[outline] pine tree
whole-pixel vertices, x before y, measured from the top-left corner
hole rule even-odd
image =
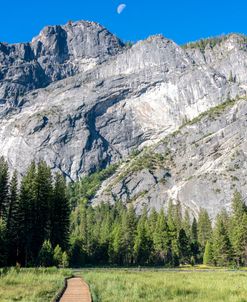
[[[94,208],[95,218],[95,222],[94,229],[93,231],[95,240],[94,241],[95,246],[94,251],[94,257],[93,261],[96,263],[100,264],[104,264],[108,262],[109,235],[111,230],[110,225],[110,216],[109,214],[110,208],[108,204],[103,203],[99,206]]]
[[[6,265],[7,263],[7,245],[6,247],[7,242],[6,225],[8,206],[8,197],[9,199],[8,192],[8,186],[9,188],[8,179],[8,165],[4,158],[0,156],[0,267]]]
[[[81,239],[77,238],[73,238],[70,245],[71,247],[70,251],[71,261],[71,265],[75,267],[78,266],[84,266],[86,263],[87,259],[87,255],[83,247],[83,243]]]
[[[109,236],[111,228],[112,220],[111,211],[111,207],[108,203],[104,203],[99,206],[95,208],[96,212],[97,220],[97,234],[99,238],[99,243],[103,245],[105,244],[107,245],[109,240]]]
[[[231,242],[233,247],[234,257],[236,262],[238,266],[242,265],[242,263],[246,261],[244,260],[245,256],[245,234],[246,228],[245,223],[245,219],[247,211],[246,206],[244,202],[240,193],[236,191],[234,194],[232,201],[232,209],[233,211],[230,220],[229,224],[230,226],[229,231]]]
[[[35,163],[32,163],[29,168],[26,175],[23,178],[21,182],[20,191],[18,211],[17,217],[18,223],[17,232],[18,236],[18,240],[17,259],[20,264],[25,266],[29,263],[35,261],[33,253],[33,246],[36,244],[34,238],[34,230],[35,208],[35,204],[36,200],[35,193],[35,188],[36,168]]]
[[[247,212],[247,209],[242,197],[241,193],[237,191],[235,191],[233,197],[232,201],[232,205],[233,215],[237,217],[241,217],[243,214],[243,213]]]
[[[6,218],[8,202],[8,165],[6,161],[5,161],[3,157],[0,157],[0,219],[4,219]]]
[[[92,263],[94,262],[95,248],[96,243],[98,239],[99,238],[95,237],[95,231],[94,233],[96,222],[95,212],[94,209],[92,207],[88,207],[86,210],[86,221],[87,239],[86,246],[85,248],[88,256],[88,260]]]
[[[196,263],[201,262],[202,258],[202,254],[200,254],[200,249],[198,241],[198,226],[197,222],[195,218],[193,218],[193,221],[191,227],[191,251],[193,256]]]
[[[161,263],[164,264],[169,261],[167,260],[170,250],[171,240],[169,236],[169,233],[168,226],[165,220],[165,216],[163,211],[161,211],[158,215],[158,219],[155,231],[153,237],[154,249],[156,257],[156,262],[157,264]]]
[[[247,213],[243,213],[243,214],[239,221],[238,225],[239,226],[235,225],[233,231],[234,236],[231,241],[233,246],[235,260],[238,266],[245,265],[247,264]]]
[[[190,238],[191,238],[191,224],[189,212],[186,208],[182,222],[182,228],[183,228],[185,232],[187,237]]]
[[[43,244],[39,253],[38,258],[39,265],[44,267],[48,267],[53,265],[53,250],[51,244],[49,240],[45,240]]]
[[[205,209],[201,209],[199,213],[198,222],[198,241],[204,251],[206,244],[212,236],[212,227],[210,219],[208,213]]]
[[[6,242],[6,224],[2,218],[0,218],[0,267],[6,266],[7,264],[7,259]]]
[[[110,236],[112,228],[113,222],[113,217],[111,214],[111,210],[112,212],[111,206],[107,203],[108,204],[103,204],[99,207],[99,211],[101,212],[100,218],[100,222],[98,228],[99,228],[97,232],[98,234],[98,246],[99,244],[98,253],[98,258],[101,263],[105,264],[109,262],[109,256],[110,240]]]
[[[170,254],[172,258],[171,262],[172,266],[178,266],[179,264],[179,252],[178,235],[178,231],[174,222],[173,215],[173,205],[171,201],[169,201],[168,207],[167,222],[168,226],[170,243],[169,254]]]
[[[51,205],[51,237],[50,235],[52,246],[60,245],[62,249],[66,249],[68,245],[68,241],[70,221],[70,211],[69,202],[67,198],[66,191],[66,183],[64,177],[60,174],[56,174],[52,200]]]
[[[148,235],[147,226],[147,216],[146,212],[144,212],[138,222],[137,227],[137,233],[135,238],[134,247],[135,263],[138,264],[143,264],[141,265],[147,264],[150,256],[151,244],[151,242]]]
[[[209,241],[207,241],[206,244],[204,253],[203,258],[203,264],[206,265],[213,265],[214,263],[213,247],[211,242]]]
[[[54,250],[53,259],[53,261],[54,265],[58,266],[62,265],[62,257],[63,253],[61,247],[58,245],[57,245]]]
[[[239,255],[241,260],[241,264],[244,266],[247,266],[247,213],[244,213],[240,224],[241,226],[239,234],[240,238],[239,237],[239,242],[241,242],[240,251]]]
[[[154,234],[158,218],[158,214],[156,210],[153,208],[152,207],[150,214],[148,218],[148,229],[149,235],[152,239],[153,234]]]
[[[197,242],[198,240],[198,231],[197,222],[195,218],[193,218],[193,220],[191,228],[191,238],[192,242]]]
[[[122,224],[123,218],[126,214],[126,207],[119,201],[117,201],[112,210],[114,221],[112,225],[112,230],[110,235],[110,239],[108,252],[109,256],[109,260],[111,264],[115,264],[122,265],[124,262],[124,246],[123,231]]]
[[[110,247],[109,248],[109,254],[111,263],[122,265],[124,264],[124,254],[123,237],[123,232],[121,226],[121,225],[119,222],[115,221],[111,235]]]
[[[183,219],[182,218],[182,213],[181,204],[178,200],[177,204],[173,205],[172,216],[173,214],[173,220],[176,227],[177,232],[179,233],[179,232],[182,227],[182,223]]]
[[[19,202],[18,195],[18,187],[17,172],[15,171],[11,180],[10,186],[9,201],[9,206],[7,220],[7,227],[6,234],[7,232],[6,238],[7,236],[8,264],[11,265],[15,265],[17,260],[18,238],[18,226],[19,222],[18,215]]]
[[[123,240],[124,258],[124,263],[128,265],[128,264],[132,264],[134,261],[134,252],[133,254],[134,248],[134,242],[136,234],[136,227],[137,223],[136,216],[133,205],[132,204],[124,215],[123,214],[122,221],[122,227]]]
[[[221,214],[218,214],[217,218],[216,219],[216,223],[213,236],[213,251],[214,259],[215,263],[219,266],[224,266],[228,265],[231,260],[232,253],[231,250],[231,246],[226,227],[225,228],[224,221]]]
[[[85,204],[80,204],[72,212],[71,217],[70,226],[71,234],[70,239],[72,243],[72,245],[75,244],[75,250],[81,249],[80,250],[86,255],[88,251],[88,237],[87,216],[87,212]]]
[[[153,246],[154,245],[153,242],[154,238],[153,237],[155,232],[156,224],[157,224],[158,216],[157,211],[153,208],[152,208],[148,217],[147,224],[147,234],[151,242],[152,248],[150,251],[150,260],[151,262],[155,262],[155,258]]]
[[[38,164],[37,168],[37,172],[35,180],[35,206],[34,213],[33,238],[35,241],[35,246],[33,249],[35,257],[37,256],[41,246],[44,240],[50,239],[51,231],[51,216],[50,218],[53,194],[52,177],[51,173],[51,169],[48,167],[46,163],[42,161]]]
[[[191,251],[189,239],[186,234],[184,230],[182,228],[179,232],[178,240],[179,248],[179,259],[181,264],[186,264],[190,263],[191,255]]]
[[[67,268],[69,265],[69,258],[67,253],[66,252],[65,250],[62,255],[62,264],[63,268]]]

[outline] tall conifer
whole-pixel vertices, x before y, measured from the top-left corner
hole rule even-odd
[[[0,219],[6,219],[8,204],[8,176],[9,178],[8,171],[8,165],[4,158],[5,157],[0,157]]]
[[[6,229],[7,235],[7,240],[8,260],[8,264],[11,265],[15,265],[17,260],[18,238],[18,231],[17,233],[19,221],[18,216],[19,201],[18,194],[18,187],[17,172],[15,171],[12,177],[10,185],[9,202],[9,206],[7,220],[7,231]]]
[[[64,177],[60,174],[56,174],[55,179],[53,194],[50,210],[51,214],[51,220],[50,224],[51,232],[51,242],[53,246],[59,245],[63,250],[67,248],[68,244],[69,229],[70,223],[70,211],[69,202],[66,195],[66,183]]]

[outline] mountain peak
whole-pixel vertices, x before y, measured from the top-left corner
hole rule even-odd
[[[124,45],[117,37],[112,34],[105,28],[99,24],[94,22],[80,20],[75,22],[70,21],[64,25],[47,26],[41,31],[39,35],[32,40],[32,44],[34,45],[42,43],[45,48],[49,50],[61,52],[60,51],[61,46],[66,49],[63,51],[67,51],[69,56],[78,57],[85,57],[92,58],[103,57],[107,55],[113,55],[117,53]]]

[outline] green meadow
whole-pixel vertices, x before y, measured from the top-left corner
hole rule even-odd
[[[71,275],[71,270],[59,270],[55,268],[41,269],[25,269],[17,270],[13,268],[5,272],[4,270],[0,270],[0,302],[20,301],[25,302],[48,302],[52,300],[63,286],[64,284],[64,278]]]
[[[247,302],[247,273],[243,272],[227,272],[219,270],[213,271],[182,271],[148,270],[144,271],[122,270],[111,270],[97,269],[95,270],[86,270],[80,273],[90,286],[94,302],[108,302],[112,301],[121,302],[164,302],[186,302]]]
[[[151,302],[164,302],[168,301],[177,302],[247,302],[247,272],[243,271],[225,271],[220,269],[214,270],[194,270],[188,269],[182,270],[144,269],[140,270],[136,269],[105,269],[87,269],[77,270],[73,272],[76,275],[82,276],[87,283],[89,284],[94,302]],[[52,268],[50,269],[22,269],[19,271],[12,269],[5,273],[1,273],[0,280],[0,302],[20,301],[25,302],[47,302],[52,301],[64,284],[64,278],[72,275],[72,270],[60,270]]]

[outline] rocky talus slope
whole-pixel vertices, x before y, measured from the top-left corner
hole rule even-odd
[[[0,42],[0,154],[6,157],[12,170],[17,169],[20,174],[24,173],[32,160],[44,159],[55,171],[59,170],[71,180],[75,180],[80,176],[127,158],[135,150],[158,143],[161,139],[168,139],[179,127],[202,113],[231,99],[238,99],[246,95],[247,55],[247,37],[235,34],[197,44],[191,44],[181,47],[161,35],[153,36],[132,46],[128,47],[103,27],[94,22],[81,21],[59,26],[48,26],[29,43],[11,45]],[[228,187],[223,188],[223,181],[215,193],[211,196],[204,182],[210,184],[205,177],[195,178],[203,166],[203,173],[215,173],[216,183],[221,179],[214,168],[218,161],[214,143],[220,129],[226,129],[226,122],[233,126],[227,130],[228,135],[221,139],[222,147],[221,153],[228,153],[233,150],[231,136],[241,137],[244,127],[244,102],[240,101],[234,105],[236,122],[230,123],[231,111],[224,111],[218,122],[205,119],[189,127],[188,134],[177,134],[169,143],[176,169],[170,173],[171,167],[161,164],[161,171],[154,175],[150,169],[138,170],[137,176],[130,177],[128,183],[132,184],[132,189],[118,189],[113,186],[113,200],[120,197],[124,201],[135,200],[136,204],[146,203],[144,191],[150,191],[148,202],[161,207],[169,198],[185,203],[195,210],[209,198],[209,206],[228,203],[235,181],[229,177]],[[211,126],[212,138],[208,143],[205,137],[198,143],[201,149],[192,143],[200,138],[200,131],[205,128],[203,137]],[[149,183],[149,187],[140,189],[139,198],[134,192],[141,182]],[[241,144],[240,172],[244,170],[244,148]],[[164,186],[159,189],[164,170],[169,180],[164,182]],[[203,186],[204,192],[196,196]],[[244,181],[244,176],[235,176]],[[186,164],[184,171],[179,167]],[[182,184],[186,177],[191,179]]]

